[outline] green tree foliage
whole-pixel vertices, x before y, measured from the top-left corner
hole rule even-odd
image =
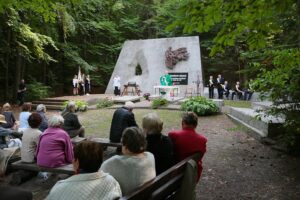
[[[273,114],[284,115],[286,119],[287,134],[285,134],[289,145],[294,146],[299,145],[300,137],[299,120],[300,122],[299,103],[299,93],[300,89],[299,78],[299,54],[300,40],[299,36],[300,26],[300,1],[294,0],[274,0],[270,1],[264,0],[238,0],[234,1],[220,0],[188,0],[178,11],[176,21],[168,27],[169,30],[180,28],[184,33],[201,32],[207,32],[217,29],[217,33],[213,40],[213,45],[209,55],[214,56],[225,52],[228,48],[233,47],[239,49],[239,61],[244,62],[248,67],[244,72],[257,75],[254,85],[256,91],[262,92],[263,97],[267,95],[270,100],[275,102],[275,106],[271,110]]]

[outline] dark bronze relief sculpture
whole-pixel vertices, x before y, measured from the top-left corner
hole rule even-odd
[[[178,62],[183,60],[187,60],[189,57],[189,53],[187,52],[187,48],[183,47],[173,51],[171,47],[169,47],[167,51],[165,53],[165,64],[169,69],[173,69]]]

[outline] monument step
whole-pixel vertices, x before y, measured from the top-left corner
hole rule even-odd
[[[52,105],[63,105],[63,102],[59,102],[45,101],[33,101],[32,104],[37,104]]]
[[[62,110],[63,108],[63,106],[61,105],[53,105],[43,104],[45,105],[47,110]],[[38,104],[32,104],[32,109],[35,110]]]
[[[62,103],[69,100],[65,99],[58,99],[48,98],[44,98],[46,99],[41,99],[37,101],[46,102],[44,101],[49,102],[61,102]]]
[[[240,123],[250,129],[256,133],[261,137],[273,137],[277,135],[282,132],[282,124],[285,120],[281,118],[277,118],[273,116],[266,116],[263,114],[258,117],[259,113],[252,109],[246,108],[238,108],[230,107],[229,111],[227,115],[234,120]]]

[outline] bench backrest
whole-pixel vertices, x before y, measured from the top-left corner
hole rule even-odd
[[[200,153],[195,153],[195,154],[185,159],[173,166],[169,169],[158,176],[154,179],[146,183],[142,186],[140,187],[129,195],[120,198],[120,200],[142,200],[140,199],[147,200],[155,200],[172,199],[172,196],[174,196],[180,187],[182,182],[185,171],[188,161],[192,159],[196,161],[197,162],[200,158]]]

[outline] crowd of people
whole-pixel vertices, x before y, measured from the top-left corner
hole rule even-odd
[[[183,114],[181,124],[183,129],[175,131],[171,131],[167,136],[162,133],[163,127],[163,122],[156,113],[150,113],[144,116],[142,120],[142,127],[139,127],[135,120],[132,103],[128,102],[122,107],[117,109],[112,117],[110,136],[111,142],[121,142],[122,148],[117,150],[117,155],[103,161],[103,149],[100,144],[90,141],[85,141],[74,146],[70,139],[78,135],[84,138],[84,127],[82,127],[75,112],[74,106],[74,102],[69,102],[65,113],[52,115],[47,119],[45,115],[47,108],[43,105],[38,106],[36,112],[31,112],[31,106],[26,103],[22,106],[22,110],[19,121],[21,126],[21,116],[22,118],[22,127],[17,124],[15,119],[7,104],[3,108],[3,115],[0,115],[0,136],[7,137],[17,137],[22,140],[21,151],[21,158],[23,162],[30,163],[37,163],[38,166],[53,168],[63,166],[72,163],[76,175],[57,182],[48,195],[47,199],[114,199],[121,196],[130,194],[135,189],[154,178],[172,166],[176,163],[197,152],[201,153],[201,157],[198,163],[198,181],[201,174],[202,168],[202,158],[206,150],[206,144],[207,140],[203,135],[196,132],[196,128],[198,124],[198,116],[192,112],[187,112]],[[6,121],[6,115],[10,117]],[[3,192],[0,186],[0,193]]]
[[[223,78],[221,74],[219,74],[215,80],[213,77],[214,76],[210,76],[207,84],[209,92],[209,98],[213,99],[214,98],[214,94],[215,88],[217,89],[218,97],[218,99],[223,99],[224,95],[226,99],[230,99],[233,100],[235,95],[236,96],[238,100],[251,100],[252,94],[253,96],[254,91],[252,87],[252,80],[251,78],[247,84],[246,83],[247,86],[243,89],[239,81],[236,81],[235,85],[234,87],[230,87],[229,83]],[[231,93],[231,98],[230,96]]]

